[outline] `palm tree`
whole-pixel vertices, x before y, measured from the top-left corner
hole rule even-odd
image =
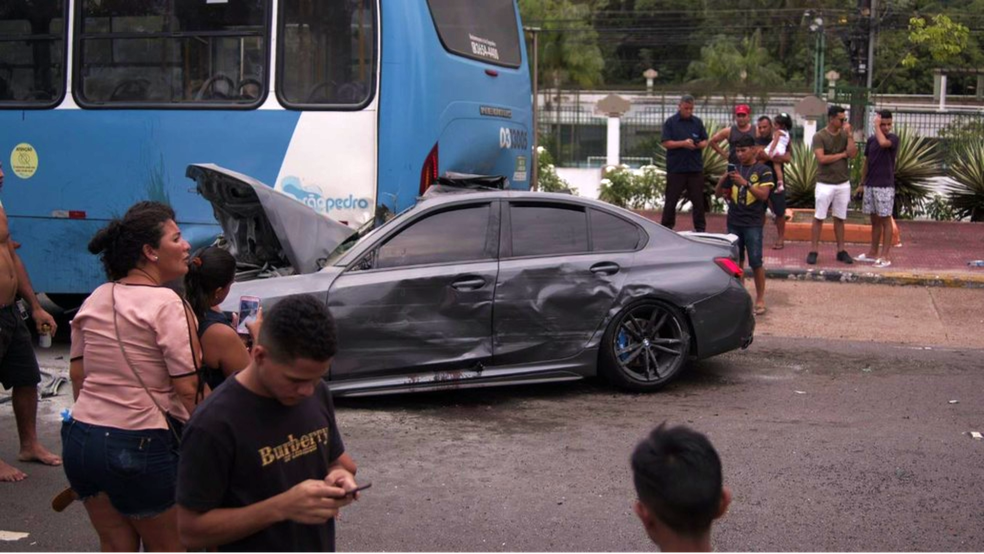
[[[767,50],[761,46],[761,35],[757,30],[753,35],[742,40],[740,47],[736,47],[732,38],[719,35],[714,38],[710,44],[701,49],[701,59],[691,63],[688,71],[689,85],[696,90],[725,93],[725,104],[730,104],[729,91],[737,91],[747,97],[756,92],[764,92],[770,87],[780,84],[783,80],[780,74],[781,68],[771,58]]]

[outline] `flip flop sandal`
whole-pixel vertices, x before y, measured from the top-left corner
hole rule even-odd
[[[63,490],[52,499],[51,504],[52,509],[57,512],[62,512],[73,502],[78,499],[78,497],[74,490],[69,487]]]
[[[774,244],[772,247],[773,250],[780,250],[784,249],[784,244]]]
[[[768,309],[764,306],[756,306],[754,309],[754,314],[757,315],[764,315]]]
[[[877,258],[868,257],[866,254],[862,253],[854,259],[861,262],[872,263],[878,263],[880,260]]]

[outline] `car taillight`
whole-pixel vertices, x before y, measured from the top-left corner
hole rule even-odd
[[[436,142],[433,148],[426,157],[422,166],[420,182],[419,194],[423,195],[427,188],[438,179],[438,145]]]
[[[733,277],[739,279],[743,276],[743,270],[735,261],[727,257],[714,258],[715,263],[727,273]]]

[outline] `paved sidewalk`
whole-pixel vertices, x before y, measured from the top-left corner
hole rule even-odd
[[[818,264],[811,266],[805,263],[810,247],[809,242],[795,242],[787,240],[782,250],[772,250],[776,237],[776,229],[770,218],[765,228],[763,262],[770,278],[881,283],[904,285],[908,284],[984,288],[984,268],[968,267],[967,261],[984,259],[984,223],[919,221],[897,221],[903,246],[892,248],[893,264],[891,268],[877,269],[872,265],[859,262],[849,265],[835,261],[836,247],[834,243],[820,243]],[[707,214],[707,232],[726,232],[726,216],[722,214]],[[676,231],[693,230],[690,212],[677,214]],[[854,257],[868,250],[868,244],[847,243],[846,249]],[[639,211],[641,215],[658,222],[662,213],[657,211]],[[833,224],[828,220],[825,227]]]

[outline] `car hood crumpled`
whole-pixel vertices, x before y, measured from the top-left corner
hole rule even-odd
[[[192,164],[187,167],[186,176],[196,181],[198,192],[211,203],[232,252],[238,262],[259,266],[270,265],[279,267],[289,263],[296,273],[311,273],[319,271],[329,254],[355,231],[347,226],[313,210],[299,201],[249,176],[212,164]]]

